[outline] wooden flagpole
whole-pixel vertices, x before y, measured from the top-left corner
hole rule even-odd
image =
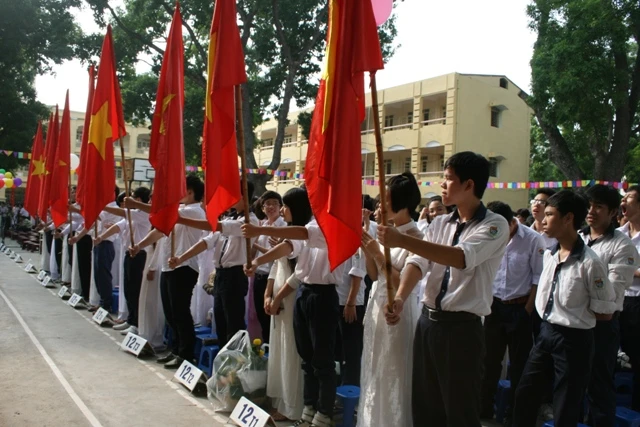
[[[242,118],[242,89],[240,84],[235,87],[236,114],[237,128],[237,137],[240,149],[241,169],[241,180],[243,201],[243,205],[245,224],[250,224],[250,219],[247,178],[246,167],[246,158],[243,121]],[[247,237],[246,244],[247,268],[250,268],[252,259],[251,258],[251,239]]]
[[[386,187],[385,177],[383,148],[380,125],[379,109],[377,95],[376,75],[375,72],[370,72],[370,80],[372,100],[372,106],[374,129],[376,144],[376,154],[378,162],[380,205],[383,226],[389,226],[388,221]],[[392,267],[389,247],[384,247],[385,266],[386,286],[388,301],[388,308],[391,313],[393,305],[396,290],[392,282]]]
[[[121,159],[122,173],[124,182],[125,190],[125,197],[130,197],[131,195],[129,191],[129,186],[128,179],[126,171],[124,148],[122,138],[119,139],[120,145]],[[133,233],[132,223],[130,215],[130,209],[126,208],[126,216],[128,221],[130,238],[131,248],[135,245]]]

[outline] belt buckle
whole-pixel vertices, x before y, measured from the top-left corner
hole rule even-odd
[[[436,310],[428,309],[428,316],[429,320],[436,322],[438,322],[438,319],[436,318],[434,317],[436,316],[431,314],[435,314],[437,312]]]

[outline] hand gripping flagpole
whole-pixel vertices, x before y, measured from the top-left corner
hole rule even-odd
[[[381,135],[379,109],[377,95],[376,75],[375,72],[370,72],[370,81],[372,101],[372,106],[375,138],[376,142],[376,154],[378,162],[380,205],[383,226],[389,226],[388,220],[385,176],[383,147]],[[384,268],[386,279],[386,286],[388,302],[388,310],[392,313],[393,302],[395,298],[395,294],[396,290],[392,281],[392,266],[391,262],[390,249],[385,246],[384,251],[385,263]]]
[[[237,128],[237,138],[239,143],[241,164],[241,179],[244,216],[245,224],[249,224],[250,222],[249,204],[247,179],[246,164],[246,155],[244,135],[244,130],[242,116],[242,89],[240,84],[235,87],[236,114]],[[247,268],[250,268],[252,259],[251,258],[251,239],[247,237],[246,244]]]
[[[120,138],[119,141],[120,145],[121,159],[122,170],[125,189],[125,197],[130,197],[129,186],[127,174],[126,170],[124,148],[122,138]],[[130,213],[130,209],[126,207],[126,217],[128,221],[130,238],[131,248],[135,245],[133,233],[132,223]]]

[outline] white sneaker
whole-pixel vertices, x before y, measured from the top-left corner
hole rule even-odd
[[[312,427],[330,427],[333,425],[330,417],[319,412],[316,412],[312,422]]]
[[[126,322],[119,324],[114,326],[112,329],[117,331],[121,331],[129,328],[132,325],[130,325]]]
[[[128,333],[132,333],[136,335],[138,334],[138,329],[137,327],[132,325],[128,328],[120,332],[122,336],[123,335],[127,335]]]
[[[311,427],[316,411],[310,406],[305,406],[303,410],[302,416],[300,420],[296,421],[292,426],[293,427]]]

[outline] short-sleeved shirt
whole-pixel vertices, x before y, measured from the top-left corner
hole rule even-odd
[[[490,315],[493,297],[492,286],[509,237],[509,228],[505,218],[488,210],[481,203],[472,219],[461,225],[458,211],[436,217],[428,227],[424,240],[441,245],[452,245],[458,227],[463,227],[456,246],[464,252],[465,268],[459,269],[436,263],[416,255],[411,256],[406,262],[420,268],[423,277],[430,271],[422,303],[432,309],[437,308],[436,300],[441,291],[446,272],[450,271],[446,292],[441,300],[442,311],[468,312],[481,316]]]
[[[202,236],[201,230],[180,224],[176,224],[173,231],[174,235],[175,251],[176,256],[182,254],[199,242]],[[200,220],[206,219],[206,215],[199,202],[186,205],[180,205],[179,210],[179,216],[186,218]],[[171,253],[171,238],[163,239],[163,246],[164,253],[168,255],[164,257],[163,261],[162,272],[174,270],[169,267],[168,260]],[[188,260],[178,265],[176,268],[187,266],[199,272],[197,257],[193,257]]]
[[[287,226],[287,224],[282,217],[279,217],[271,224],[266,220],[261,223],[261,226],[266,227],[272,226],[273,227],[282,227]],[[256,244],[266,249],[270,249],[269,236],[261,235],[256,240]],[[268,275],[271,269],[272,263],[260,265],[256,271],[261,274]],[[255,256],[260,256],[261,254],[259,253]]]
[[[237,219],[226,219],[219,222],[221,229],[219,240],[215,246],[214,257],[215,266],[218,268],[228,268],[237,266],[241,266],[247,263],[246,244],[246,240],[243,236],[241,227],[245,223],[244,216]],[[249,220],[254,225],[258,225],[259,221],[254,213],[250,213]],[[209,250],[213,247],[206,239],[205,241]],[[255,237],[250,241],[255,243]]]
[[[120,219],[116,224],[120,232],[121,239],[126,245],[130,245],[130,233],[127,215],[130,215],[131,219],[131,228],[133,229],[134,241],[136,244],[143,240],[150,230],[151,226],[149,219],[149,213],[136,209],[131,209],[127,212],[125,209],[125,218]]]
[[[296,278],[301,282],[306,284],[337,285],[343,278],[344,265],[339,265],[332,273],[330,266],[326,241],[324,236],[316,220],[312,219],[306,226],[308,237],[298,258],[295,271]]]
[[[585,245],[582,239],[578,238],[569,256],[562,262],[559,258],[559,244],[553,249],[545,252],[543,273],[538,287],[535,304],[540,317],[550,323],[578,329],[590,329],[596,326],[595,313],[604,314],[610,314],[616,311],[615,291],[609,282],[606,268],[595,251]],[[553,300],[551,306],[549,297],[553,293]]]
[[[617,229],[618,231],[622,232],[625,236],[629,237],[634,245],[639,252],[640,250],[640,233],[638,233],[632,237],[630,233],[630,226],[628,222],[625,225]],[[640,278],[634,276],[633,281],[631,285],[625,292],[625,296],[635,297],[640,296]]]
[[[352,277],[355,277],[361,280],[361,282],[358,293],[356,297],[355,305],[359,306],[364,305],[364,301],[365,287],[362,281],[366,274],[365,258],[360,247],[353,256],[343,263],[343,280],[337,284],[337,291],[339,299],[339,304],[343,306],[346,305],[351,288]]]

